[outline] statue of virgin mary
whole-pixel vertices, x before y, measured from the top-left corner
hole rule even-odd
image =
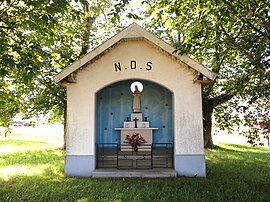
[[[137,84],[135,87],[135,91],[133,93],[133,113],[140,113],[140,97],[141,93],[138,89],[138,88]]]

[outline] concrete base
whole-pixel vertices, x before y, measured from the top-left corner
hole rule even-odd
[[[205,156],[202,154],[195,154],[191,155],[175,155],[175,169],[178,175],[182,176],[193,177],[206,177],[206,173]]]
[[[140,170],[129,170],[107,169],[95,169],[95,157],[86,155],[66,155],[65,160],[64,170],[66,176],[83,177],[88,177],[92,176],[96,178],[101,178],[112,177],[116,178],[127,177],[155,178],[170,177],[176,177],[177,175],[181,176],[194,177],[206,177],[206,172],[205,157],[202,153],[197,155],[175,155],[175,169],[162,169]]]
[[[94,156],[82,155],[68,155],[65,157],[65,161],[64,170],[66,176],[83,177],[88,177],[92,176],[92,172],[95,168],[95,158]]]
[[[173,169],[161,169],[141,170],[127,170],[109,169],[97,169],[92,172],[94,178],[129,178],[133,177],[138,178],[163,178],[176,177],[177,175],[176,171]]]

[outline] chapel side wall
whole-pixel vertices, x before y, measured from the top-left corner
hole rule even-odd
[[[81,86],[80,83],[73,83],[68,85],[67,90],[67,134],[66,141],[67,145],[66,154],[69,155],[94,155],[93,151],[94,145],[94,141],[91,129],[88,125],[89,122],[93,122],[94,120],[92,116],[94,108],[91,104],[91,98],[88,90],[85,86]]]
[[[175,154],[204,154],[203,143],[203,126],[202,119],[201,94],[201,86],[196,84],[189,88],[179,92],[180,86],[178,86],[178,93],[175,93],[174,102],[175,116],[174,114],[175,143],[174,141],[175,147]]]
[[[67,155],[94,155],[95,147],[95,93],[104,87],[108,85],[122,80],[135,78],[149,80],[160,84],[166,87],[172,91],[174,95],[174,130],[175,154],[203,154],[202,123],[201,98],[201,85],[193,82],[194,77],[193,72],[175,61],[144,41],[127,41],[120,44],[93,63],[88,65],[88,67],[78,72],[77,77],[77,83],[68,85],[68,110],[69,115],[68,120],[68,144]],[[137,69],[129,69],[130,60],[137,61]],[[121,63],[122,71],[116,71],[114,64],[119,62]],[[150,71],[146,70],[148,61],[152,61],[152,68]]]

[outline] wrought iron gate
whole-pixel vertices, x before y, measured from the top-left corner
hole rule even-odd
[[[160,143],[146,144],[139,146],[138,152],[134,150],[131,146],[126,144],[108,143],[96,143],[97,168],[106,168],[129,169],[142,169],[165,168],[173,168],[173,143]]]

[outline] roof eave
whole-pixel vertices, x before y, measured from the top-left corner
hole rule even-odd
[[[172,46],[168,44],[135,23],[133,23],[127,27],[117,34],[84,56],[67,67],[61,72],[54,76],[54,80],[57,84],[63,80],[71,74],[80,68],[85,65],[90,61],[123,39],[138,38],[144,38],[162,49],[168,53],[173,55],[181,61],[193,69],[201,73],[211,81],[215,80],[216,74],[209,70],[202,65],[197,62],[189,57],[185,55],[181,55],[173,54],[175,50]]]

